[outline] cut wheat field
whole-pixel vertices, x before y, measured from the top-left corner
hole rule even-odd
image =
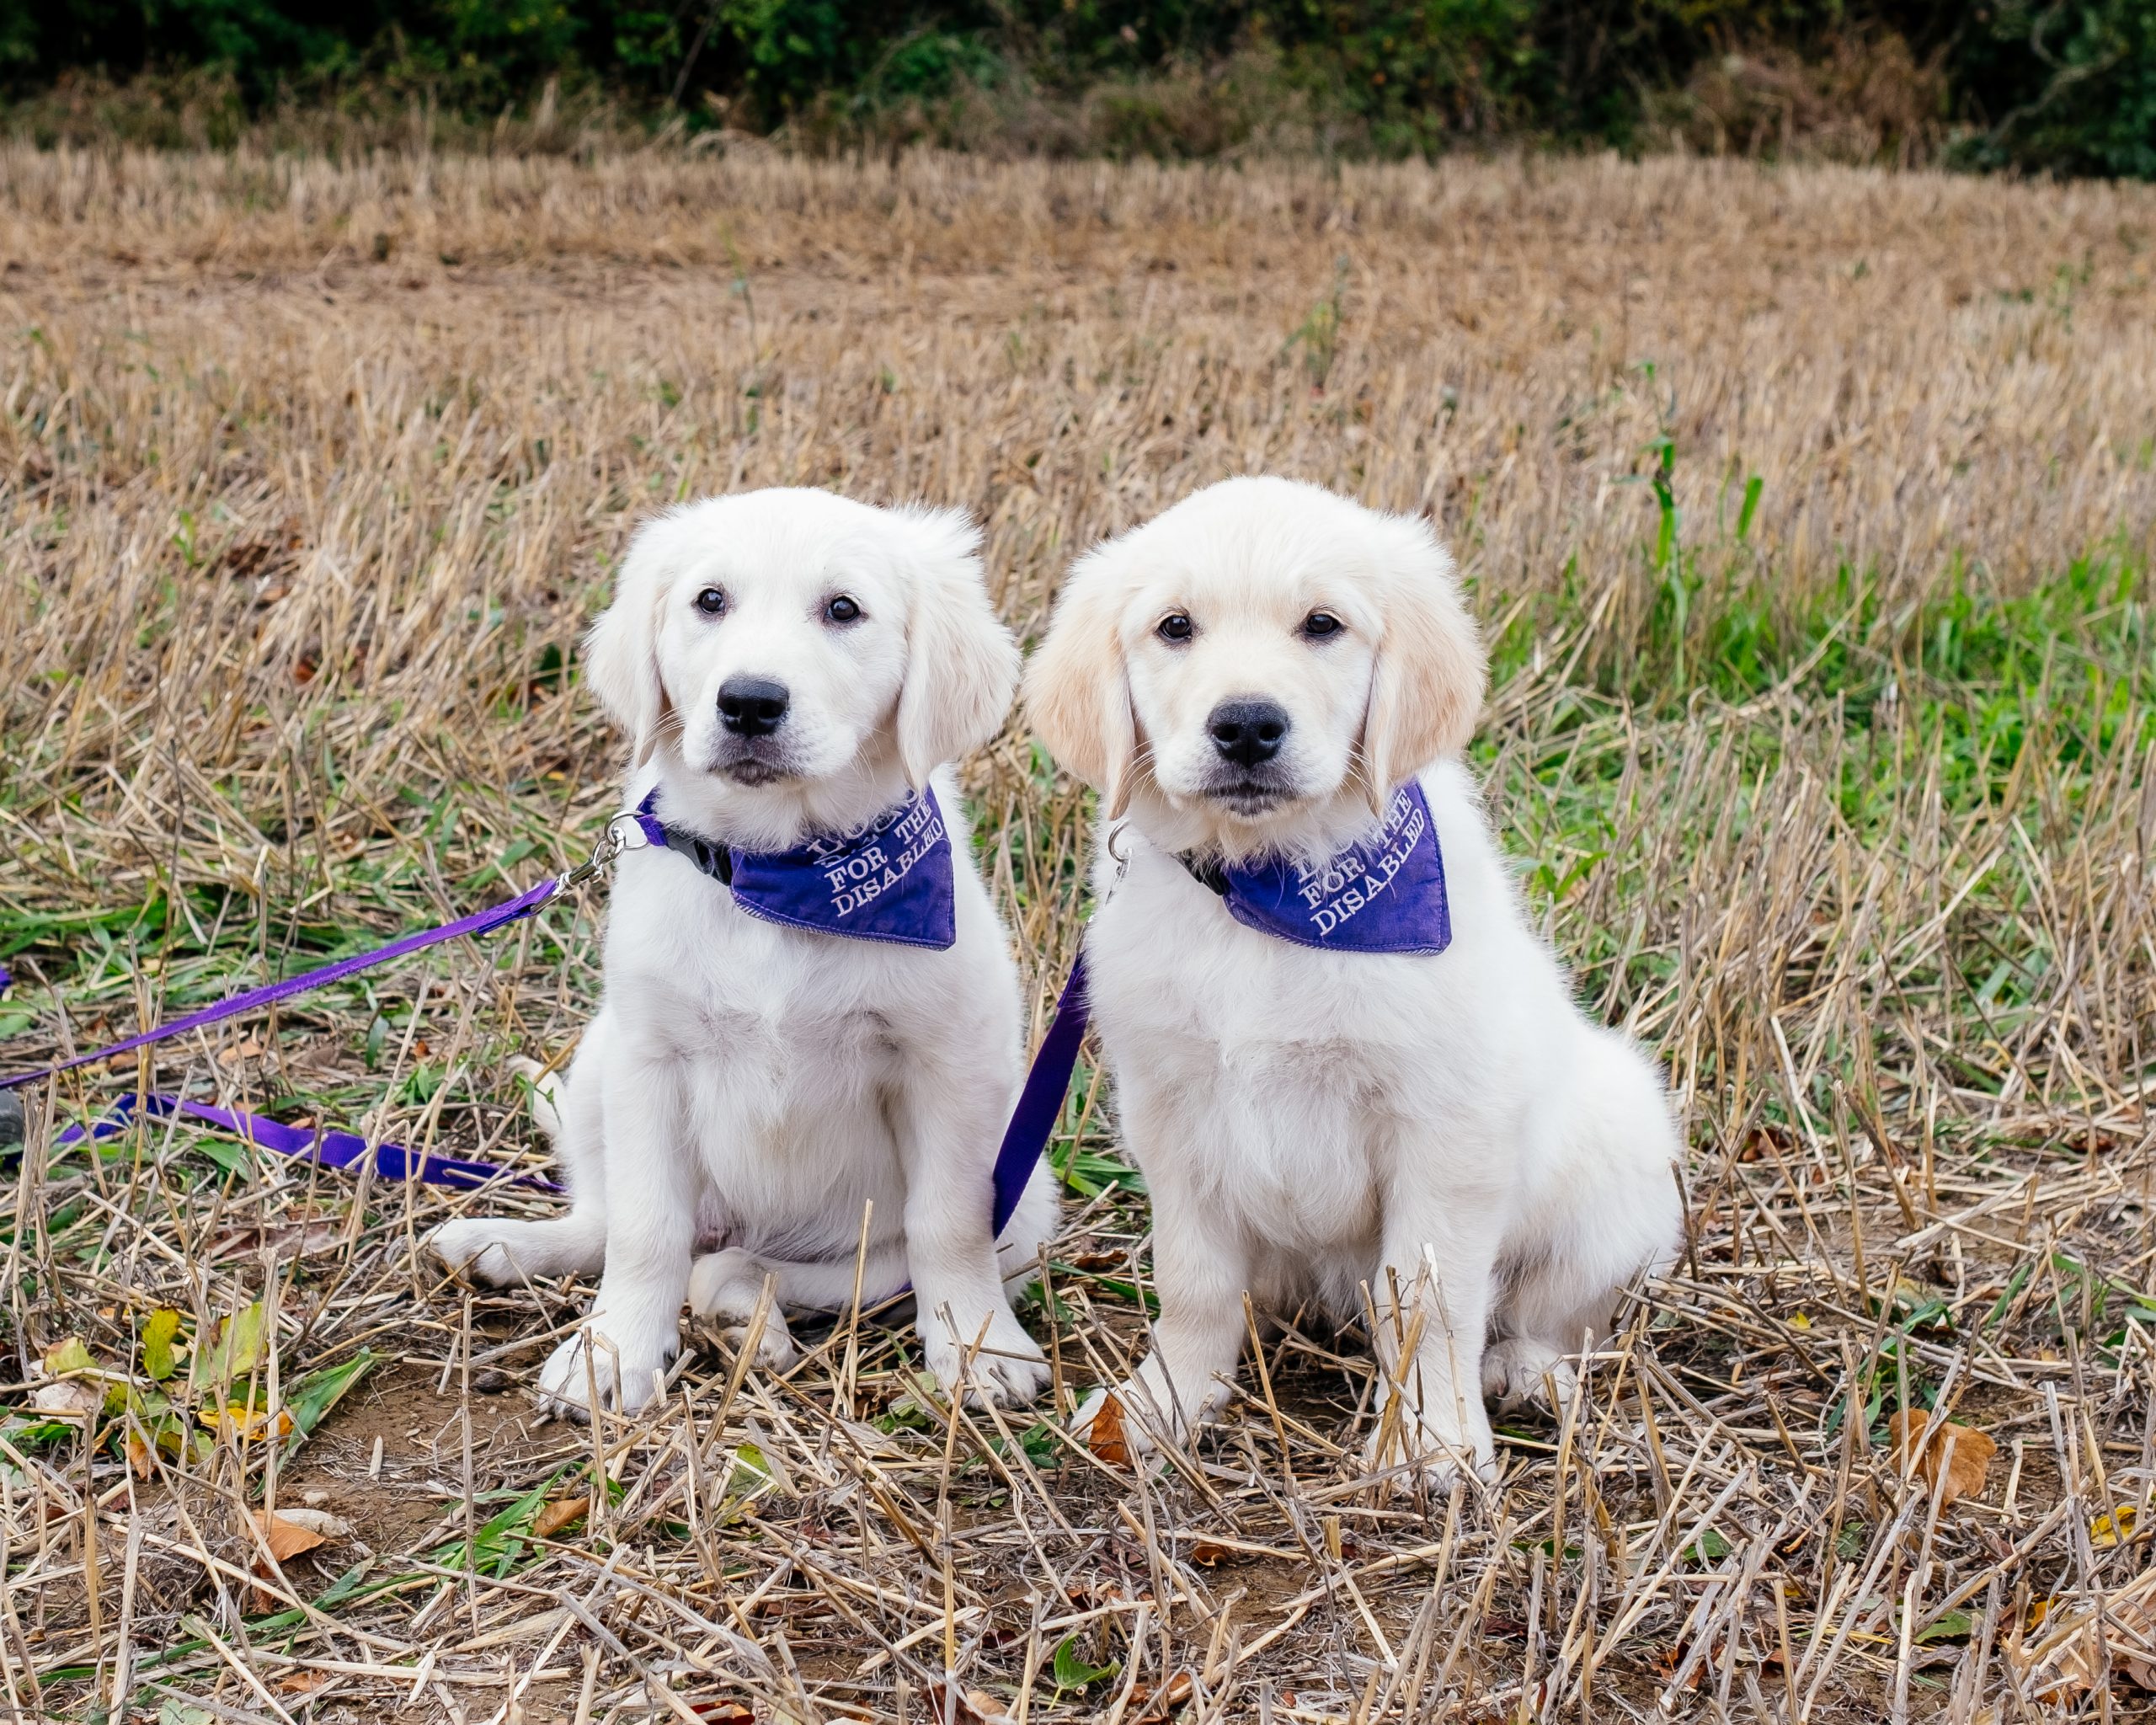
[[[1054,1144],[1066,1219],[1025,1319],[1054,1353],[1056,1404],[1025,1415],[944,1406],[916,1381],[905,1327],[850,1311],[783,1377],[696,1336],[664,1401],[638,1418],[544,1423],[528,1392],[588,1289],[467,1290],[414,1253],[420,1232],[462,1206],[548,1212],[558,1199],[348,1177],[169,1119],[57,1144],[146,1088],[537,1171],[544,1159],[508,1060],[564,1057],[596,1000],[603,882],[489,942],[455,943],[240,1023],[28,1091],[28,1153],[0,1179],[0,1685],[15,1721],[1027,1721],[2123,1718],[2156,1687],[2156,716],[2148,574],[2156,542],[2156,192],[1673,161],[1209,168],[796,160],[739,144],[723,154],[350,160],[0,152],[0,1022],[13,1071],[494,901],[583,857],[612,809],[622,749],[578,683],[578,644],[638,518],[675,499],[776,483],[970,507],[1003,614],[1030,641],[1071,555],[1217,477],[1274,470],[1433,518],[1461,561],[1496,665],[1475,757],[1524,894],[1598,1017],[1631,1027],[1665,1061],[1689,1141],[1687,1242],[1557,1410],[1500,1418],[1501,1484],[1434,1502],[1359,1477],[1366,1345],[1286,1313],[1222,1423],[1156,1474],[1074,1445],[1059,1417],[1146,1343],[1148,1212],[1089,1057]],[[984,863],[1015,934],[1039,1033],[1083,924],[1086,798],[1027,739],[1022,716],[965,771]]]

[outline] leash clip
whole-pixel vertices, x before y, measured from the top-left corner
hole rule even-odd
[[[601,873],[626,851],[632,848],[618,828],[624,820],[635,825],[634,814],[622,814],[610,819],[586,861],[558,878],[558,891],[578,888]]]

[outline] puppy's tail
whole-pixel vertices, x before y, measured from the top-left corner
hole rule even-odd
[[[561,1134],[565,1099],[563,1075],[530,1059],[519,1056],[509,1061],[510,1071],[529,1087],[531,1111],[535,1123],[551,1142],[558,1140]]]

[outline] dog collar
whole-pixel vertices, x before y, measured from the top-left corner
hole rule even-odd
[[[1411,782],[1394,793],[1380,830],[1314,866],[1273,857],[1241,865],[1186,852],[1177,858],[1193,878],[1221,897],[1230,916],[1247,927],[1301,945],[1327,951],[1426,955],[1444,952],[1453,937],[1442,854],[1421,786]]]
[[[718,844],[664,821],[656,812],[656,788],[639,804],[633,816],[648,842],[681,854],[702,873],[728,887],[743,910],[763,920],[821,933],[943,950],[955,943],[953,862],[948,832],[932,792],[926,788],[855,831],[814,837],[786,852],[756,852]]]

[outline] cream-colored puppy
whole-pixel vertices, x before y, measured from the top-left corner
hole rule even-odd
[[[590,1398],[640,1407],[676,1352],[682,1303],[737,1328],[751,1317],[767,1275],[783,1308],[839,1309],[852,1297],[864,1213],[873,1204],[862,1294],[873,1303],[913,1284],[926,1362],[947,1388],[964,1385],[976,1397],[1022,1402],[1046,1382],[1042,1354],[1011,1312],[1002,1278],[1021,1275],[1054,1226],[1053,1176],[1038,1169],[1000,1243],[991,1238],[991,1167],[1021,1075],[1019,984],[1004,932],[974,866],[950,761],[992,737],[1008,708],[1018,655],[984,593],[974,526],[958,511],[876,509],[821,491],[778,489],[708,500],[663,515],[639,531],[588,649],[588,680],[633,745],[623,807],[650,806],[681,841],[632,849],[616,863],[605,951],[605,996],[561,1092],[542,1093],[542,1122],[556,1121],[574,1208],[551,1221],[467,1219],[436,1230],[429,1244],[449,1264],[490,1282],[600,1273],[586,1332],[563,1343],[542,1370],[542,1393],[571,1412]],[[947,944],[912,943],[906,916],[885,920],[898,933],[858,938],[859,922],[926,880],[948,835],[947,885],[916,913]],[[764,1362],[783,1368],[796,1358],[782,1315],[773,1313],[760,1343]]]
[[[1063,766],[1100,788],[1106,831],[1096,851],[1097,912],[1086,939],[1094,1012],[1113,1071],[1123,1133],[1154,1195],[1154,1265],[1161,1304],[1154,1352],[1119,1396],[1140,1420],[1175,1436],[1225,1401],[1246,1333],[1243,1295],[1278,1312],[1312,1299],[1344,1319],[1374,1308],[1384,1379],[1369,1455],[1375,1467],[1412,1462],[1435,1481],[1495,1471],[1484,1393],[1537,1397],[1571,1380],[1562,1358],[1605,1332],[1626,1281],[1671,1256],[1678,1235],[1678,1143],[1658,1072],[1629,1039],[1586,1020],[1549,948],[1531,931],[1461,756],[1485,692],[1486,660],[1443,550],[1422,521],[1382,515],[1308,485],[1257,478],[1214,485],[1077,562],[1026,681],[1032,722]],[[1342,916],[1429,922],[1439,907],[1406,902],[1407,841],[1435,829],[1450,942],[1440,950],[1326,950]],[[1319,907],[1299,938],[1231,916],[1223,871],[1286,868],[1278,878]],[[1348,852],[1380,830],[1402,842]]]

